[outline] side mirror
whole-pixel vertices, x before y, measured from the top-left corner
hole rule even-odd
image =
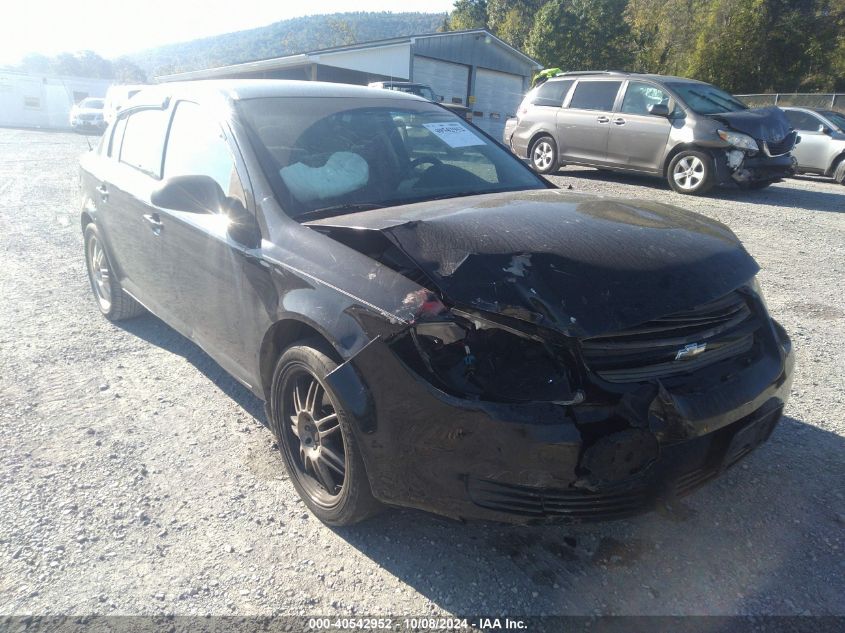
[[[820,134],[830,135],[832,131],[830,127],[829,127],[824,124],[820,124],[818,128],[818,132],[822,133]]]
[[[156,206],[179,211],[197,213],[218,213],[222,210],[226,197],[218,183],[209,176],[199,175],[188,175],[186,176],[177,176],[164,180],[158,188],[151,194],[151,203]]]
[[[444,96],[442,95],[437,95],[437,101],[442,103],[444,100]]]
[[[668,105],[660,103],[658,104],[650,104],[647,108],[649,114],[654,116],[669,117],[670,113]]]
[[[164,181],[151,195],[151,203],[156,206],[184,212],[210,214],[226,214],[229,218],[227,232],[232,239],[250,248],[259,247],[261,240],[260,228],[255,218],[243,205],[239,200],[226,196],[217,182],[209,176],[201,175],[188,175],[186,176],[175,176]]]

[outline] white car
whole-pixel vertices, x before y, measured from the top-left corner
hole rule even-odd
[[[104,118],[104,99],[100,98],[85,98],[71,108],[69,117],[71,126],[74,131],[92,131],[102,133],[105,129],[107,125]]]
[[[834,178],[837,182],[845,184],[845,115],[839,112],[814,108],[794,107],[783,107],[784,112],[800,136],[800,142],[793,150],[793,155],[797,162],[797,172],[822,175]]]

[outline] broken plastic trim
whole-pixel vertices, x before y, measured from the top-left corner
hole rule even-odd
[[[562,405],[571,405],[583,402],[585,393],[572,387],[574,359],[571,351],[563,344],[474,313],[455,308],[450,310],[441,304],[443,309],[436,314],[423,314],[405,331],[392,339],[389,344],[408,367],[439,389],[457,397],[495,402],[545,402]]]

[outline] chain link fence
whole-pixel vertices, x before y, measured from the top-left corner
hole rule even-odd
[[[816,93],[778,93],[774,94],[759,94],[737,95],[741,100],[751,107],[762,107],[775,105],[780,106],[790,106],[816,108],[834,110],[845,114],[845,94],[839,93],[820,94]]]

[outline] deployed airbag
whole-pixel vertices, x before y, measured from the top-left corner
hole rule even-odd
[[[369,165],[360,155],[350,152],[337,152],[332,154],[323,166],[313,167],[298,162],[280,169],[279,173],[292,195],[300,202],[307,202],[332,198],[357,190],[366,185],[369,179]]]

